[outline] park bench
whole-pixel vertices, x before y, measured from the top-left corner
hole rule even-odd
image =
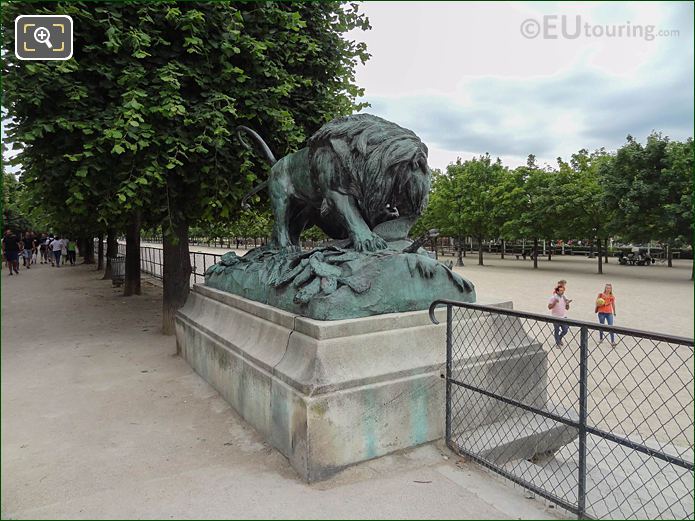
[[[531,259],[533,259],[533,252],[527,252],[525,251],[520,253],[514,254],[516,258],[517,261],[521,256],[523,260],[526,260],[528,256]]]

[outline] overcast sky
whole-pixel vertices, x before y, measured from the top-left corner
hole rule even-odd
[[[510,166],[525,164],[527,155],[533,152],[540,160],[554,165],[558,155],[566,159],[576,150],[604,147],[612,151],[623,144],[628,133],[642,140],[654,129],[678,140],[693,136],[693,4],[688,2],[654,3],[643,2],[621,3],[530,2],[526,3],[386,2],[366,1],[361,8],[369,17],[373,30],[351,32],[348,37],[366,42],[372,58],[357,70],[357,83],[365,89],[365,98],[372,106],[364,111],[378,115],[415,131],[430,148],[430,166],[444,168],[458,157],[467,158],[488,152]],[[659,31],[675,31],[679,34],[659,35]],[[566,36],[561,34],[564,14]]]

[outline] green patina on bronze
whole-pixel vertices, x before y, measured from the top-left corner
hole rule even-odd
[[[408,232],[426,206],[432,174],[427,165],[427,148],[413,132],[375,116],[359,114],[334,120],[326,124],[309,139],[307,147],[276,161],[266,144],[255,132],[242,126],[240,130],[253,137],[273,164],[268,181],[255,189],[250,195],[267,186],[275,219],[271,244],[238,257],[231,251],[206,272],[206,285],[315,319],[332,320],[425,309],[434,299],[445,298],[474,302],[475,294],[472,284],[429,256],[420,246],[407,238]],[[337,241],[332,246],[301,252],[299,238],[302,230],[315,224]]]

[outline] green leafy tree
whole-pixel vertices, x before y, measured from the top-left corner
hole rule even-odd
[[[505,169],[498,157],[494,162],[488,154],[478,158],[467,161],[462,165],[462,183],[465,188],[460,197],[464,205],[463,222],[463,227],[468,230],[469,234],[478,240],[478,264],[483,266],[483,240],[499,236],[498,222],[495,218],[494,208],[496,203],[495,196],[495,189],[503,178]]]
[[[457,250],[457,265],[462,266],[465,246],[465,238],[468,232],[466,225],[466,209],[463,194],[466,189],[461,160],[457,159],[457,163],[448,165],[446,171],[434,184],[434,193],[432,202],[434,222],[443,235],[455,238]]]
[[[583,148],[571,157],[570,163],[566,163],[558,158],[559,169],[556,175],[556,182],[557,198],[556,209],[560,218],[561,228],[557,231],[561,235],[567,237],[588,237],[595,241],[598,247],[597,270],[599,274],[603,273],[602,241],[607,243],[615,213],[614,208],[607,204],[605,188],[601,181],[600,171],[609,167],[612,157],[602,149],[590,154]]]
[[[3,213],[3,229],[10,228],[15,233],[23,232],[34,226],[31,221],[26,215],[21,203],[23,198],[23,190],[21,185],[13,174],[9,172],[5,172],[3,167],[3,203],[2,207]]]
[[[674,246],[690,245],[691,251],[695,251],[693,231],[693,140],[690,138],[684,142],[669,142],[666,147],[666,154],[660,176],[664,201],[659,213],[658,236],[668,244],[668,266],[672,267],[672,250]]]
[[[514,196],[502,199],[501,204],[506,205],[505,212],[508,218],[501,228],[504,235],[510,238],[531,238],[533,242],[532,256],[534,269],[538,269],[538,249],[539,239],[553,237],[557,232],[556,207],[558,194],[557,189],[557,178],[554,172],[542,169],[537,166],[534,155],[529,155],[527,165],[516,168],[511,177],[506,176],[507,183],[514,181],[518,184],[514,188]]]
[[[644,146],[631,136],[627,136],[627,142],[617,151],[613,160],[604,164],[600,170],[607,204],[615,209],[614,231],[627,240],[635,242],[661,241],[667,246],[668,264],[672,267],[672,248],[680,242],[692,243],[692,182],[693,152],[692,137],[683,143],[673,142],[659,133],[652,133]]]
[[[495,227],[502,241],[502,257],[504,254],[506,241],[510,240],[524,238],[519,235],[519,224],[517,218],[522,212],[525,206],[524,177],[524,171],[517,169],[504,169],[501,174],[497,184],[493,189],[492,194],[494,202],[491,216],[495,224]]]
[[[438,203],[437,198],[440,196],[435,188],[442,173],[439,169],[433,169],[432,172],[433,179],[430,190],[428,204],[424,211],[409,231],[410,238],[414,240],[418,238],[429,230],[437,228],[436,218],[436,214],[438,210]],[[437,247],[437,236],[431,240],[433,250],[436,258],[438,258]],[[441,234],[441,230],[438,230]]]
[[[301,236],[301,240],[309,240],[315,243],[315,242],[322,241],[328,239],[328,237],[323,230],[316,226],[311,226],[313,227],[307,229],[302,232]]]
[[[138,270],[139,228],[160,224],[164,235],[164,332],[172,333],[174,312],[186,299],[190,269],[187,228],[193,224],[234,219],[239,212],[239,200],[267,167],[257,156],[240,146],[232,130],[241,123],[260,131],[278,157],[299,147],[322,123],[362,107],[355,101],[362,91],[354,84],[354,67],[368,58],[364,45],[344,38],[343,33],[355,28],[369,29],[368,20],[358,12],[358,5],[338,2],[302,3],[233,2],[143,4],[134,2],[97,4],[59,2],[55,4],[12,3],[3,13],[4,30],[9,32],[16,14],[51,12],[70,14],[80,30],[76,35],[74,58],[70,61],[26,64],[7,59],[5,72],[12,95],[8,107],[16,122],[11,132],[15,141],[25,145],[21,160],[39,193],[51,192],[69,203],[70,211],[92,223],[94,230],[115,225],[125,227],[128,246],[127,275]],[[126,283],[126,292],[138,293],[140,280]],[[13,55],[10,40],[5,39],[5,56]]]

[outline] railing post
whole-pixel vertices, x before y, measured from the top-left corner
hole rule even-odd
[[[586,518],[586,497],[587,451],[586,440],[587,434],[586,430],[587,418],[588,368],[588,330],[586,326],[582,326],[580,330],[580,364],[579,387],[579,455],[578,478],[578,519],[582,519]]]
[[[452,359],[452,338],[453,310],[452,305],[448,304],[447,307],[446,334],[446,401],[445,434],[445,442],[448,446],[451,442],[451,397]]]

